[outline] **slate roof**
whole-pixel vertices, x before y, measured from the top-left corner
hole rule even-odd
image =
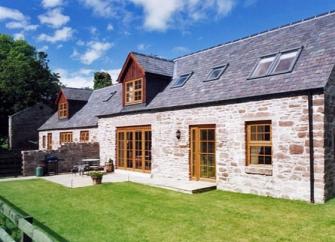
[[[92,91],[91,90],[92,94],[90,96],[86,105],[72,116],[70,119],[60,120],[58,118],[58,114],[57,112],[52,115],[39,129],[39,131],[45,130],[60,129],[77,128],[92,127],[97,126],[98,119],[97,116],[101,111],[107,109],[113,112],[119,112],[122,108],[121,102],[118,100],[121,100],[121,84],[118,84]]]
[[[160,57],[155,56],[151,56],[136,52],[131,52],[132,54],[136,59],[138,63],[142,66],[145,71],[145,72],[168,76],[173,77],[174,63],[172,60],[168,60]]]
[[[117,115],[122,112],[143,111],[209,103],[221,101],[275,94],[321,88],[325,87],[335,63],[335,13],[332,12],[313,18],[298,22],[242,39],[230,42],[174,59],[173,79],[187,73],[194,72],[184,86],[172,89],[173,81],[160,93],[153,98],[151,102],[146,105],[135,105],[131,107],[126,107],[116,114],[113,110],[102,110],[101,115]],[[248,79],[260,57],[300,47],[304,47],[293,71],[289,73],[254,79]],[[229,65],[224,74],[217,80],[204,82],[212,68],[228,63]]]
[[[146,55],[134,52],[135,57],[141,66],[148,72],[172,77],[171,79],[175,79],[184,74],[194,72],[184,86],[176,88],[171,88],[175,80],[172,80],[166,88],[152,99],[150,103],[122,107],[121,84],[94,91],[89,99],[87,104],[70,119],[65,121],[59,120],[56,114],[45,123],[40,129],[54,129],[76,127],[93,126],[97,125],[97,116],[118,115],[133,112],[140,112],[202,104],[253,97],[254,98],[265,95],[324,88],[327,83],[335,63],[335,13],[334,12],[278,28],[241,39],[233,41],[177,58],[173,60],[168,60],[154,56]],[[249,79],[250,74],[258,62],[260,57],[271,54],[300,47],[304,47],[292,72],[283,74],[253,79]],[[211,69],[224,64],[230,64],[223,75],[217,80],[205,82]],[[113,90],[117,92],[108,102],[103,102]]]
[[[68,100],[81,101],[87,101],[92,93],[92,90],[87,89],[71,88],[68,87],[64,87],[61,89],[65,96]]]

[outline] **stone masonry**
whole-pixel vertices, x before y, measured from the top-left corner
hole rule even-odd
[[[48,148],[46,147],[43,148],[42,141],[43,143],[43,138],[42,138],[45,134],[46,138],[48,133],[52,133],[52,149],[55,150],[59,148],[60,148],[61,144],[60,143],[60,133],[63,132],[72,132],[73,136],[73,143],[79,143],[80,141],[80,131],[89,131],[89,142],[93,143],[96,142],[97,142],[97,128],[84,128],[80,129],[72,129],[60,130],[40,131],[39,134],[39,150],[45,150]]]
[[[100,158],[103,163],[111,158],[115,161],[116,141],[115,133],[117,127],[144,125],[151,125],[152,133],[152,176],[184,180],[189,180],[189,129],[190,125],[211,124],[216,124],[216,181],[218,189],[276,197],[309,201],[310,193],[308,114],[308,102],[307,96],[300,96],[279,98],[275,99],[214,106],[153,113],[146,113],[104,118],[99,119],[98,132],[100,147]],[[245,131],[245,121],[272,120],[272,137],[273,157],[272,166],[246,166]],[[315,202],[325,202],[325,170],[324,124],[324,95],[313,95],[314,140],[315,168]],[[181,130],[181,137],[179,141],[176,137],[176,130]]]
[[[24,176],[30,176],[35,174],[35,170],[41,160],[43,160],[47,154],[51,154],[56,156],[61,160],[59,163],[59,173],[65,172],[69,172],[74,165],[80,163],[82,159],[89,158],[99,158],[99,143],[71,143],[62,145],[59,149],[51,151],[40,150],[36,150],[22,151],[22,172]]]

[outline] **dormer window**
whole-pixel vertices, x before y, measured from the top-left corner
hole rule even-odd
[[[125,82],[125,104],[128,105],[142,103],[143,101],[143,79],[141,78],[139,79],[137,79]]]
[[[63,119],[68,118],[68,106],[67,102],[62,102],[64,103],[59,103],[58,108],[58,115],[60,119]]]
[[[190,73],[182,75],[175,80],[173,86],[172,85],[173,89],[175,87],[181,87],[187,82],[190,77],[191,77],[192,73]]]

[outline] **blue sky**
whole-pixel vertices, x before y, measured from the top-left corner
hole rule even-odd
[[[49,56],[51,69],[61,75],[61,80],[65,85],[73,87],[91,87],[94,71],[108,71],[115,80],[129,51],[136,51],[168,58],[174,58],[198,50],[241,37],[335,9],[335,0],[181,0],[28,0],[0,0],[0,33],[10,34],[17,38],[23,38],[40,50],[46,51]]]

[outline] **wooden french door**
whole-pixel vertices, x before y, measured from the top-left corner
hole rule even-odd
[[[151,168],[151,130],[150,126],[141,126],[137,127],[117,128],[117,160],[118,168],[128,169],[133,170],[144,172],[150,172]]]
[[[216,167],[215,148],[216,150],[215,143],[215,125],[202,125],[198,126],[190,126],[190,160],[191,178],[194,180],[215,180],[216,176]]]
[[[47,136],[47,150],[52,150],[52,133],[48,133]]]

